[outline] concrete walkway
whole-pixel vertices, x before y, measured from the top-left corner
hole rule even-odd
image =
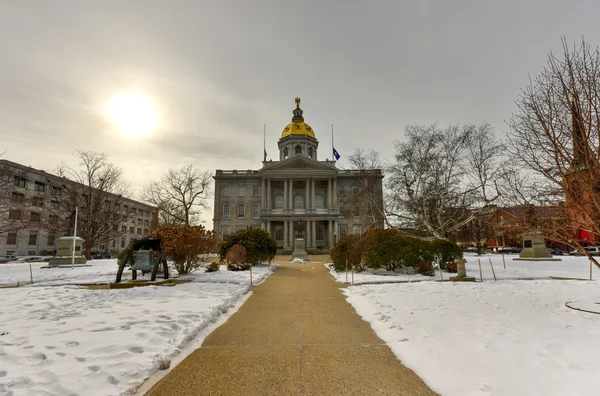
[[[358,315],[339,290],[341,286],[331,278],[322,264],[291,264],[282,260],[276,260],[281,266],[264,282],[253,289],[253,294],[231,318],[207,337],[201,347],[185,359],[146,394],[151,396],[180,395],[435,395],[414,372],[401,364],[386,345]]]

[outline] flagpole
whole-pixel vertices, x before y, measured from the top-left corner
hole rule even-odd
[[[266,160],[266,124],[264,124],[264,134],[263,151],[263,162],[267,161]]]
[[[335,162],[335,156],[333,152],[334,152],[334,139],[333,126],[333,122],[331,125],[332,147],[332,152],[331,150],[332,156],[332,158]]]

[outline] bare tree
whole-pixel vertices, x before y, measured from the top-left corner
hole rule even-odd
[[[69,182],[61,183],[55,180],[52,184],[53,199],[60,204],[61,208],[67,213],[72,214],[77,206],[79,210],[79,220],[77,226],[77,235],[85,239],[84,246],[86,258],[91,259],[91,249],[116,238],[120,234],[118,228],[122,220],[121,215],[121,208],[123,197],[127,195],[130,186],[123,178],[123,170],[109,161],[104,153],[77,151],[76,155],[79,159],[79,168],[73,168],[62,164],[57,170],[57,175],[80,184],[78,185]]]
[[[198,217],[202,210],[207,209],[209,205],[208,201],[210,190],[211,172],[200,172],[191,165],[189,165],[177,170],[170,169],[161,179],[158,183],[148,185],[144,188],[143,195],[143,199],[147,202],[159,208],[159,220],[161,225],[176,225],[181,224],[192,225],[198,222]]]
[[[406,141],[395,141],[395,154],[393,163],[389,166],[387,172],[389,176],[387,184],[386,213],[392,225],[412,228],[436,238],[444,238],[478,217],[478,215],[496,201],[500,196],[496,181],[500,176],[501,167],[502,145],[495,141],[492,129],[488,123],[476,125],[452,126],[445,129],[439,128],[436,124],[427,126],[414,125],[406,127]]]
[[[512,181],[521,180],[528,194],[512,193],[519,202],[529,202],[556,207],[560,213],[556,218],[561,220],[550,224],[534,224],[530,222],[526,226],[543,234],[546,238],[580,248],[587,243],[581,232],[600,235],[600,142],[599,138],[600,116],[600,53],[597,47],[592,49],[584,40],[571,50],[564,38],[562,55],[549,54],[547,63],[540,74],[523,90],[517,102],[518,112],[510,118],[509,148],[513,159],[531,178],[523,178],[524,171],[513,172]],[[588,255],[599,268],[598,261]]]

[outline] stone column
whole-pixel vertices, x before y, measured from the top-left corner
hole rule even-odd
[[[330,248],[333,246],[332,235],[332,220],[328,220],[327,238],[327,242]]]
[[[327,200],[326,207],[327,209],[331,209],[331,179],[327,179],[328,183],[327,188]]]
[[[270,177],[267,181],[266,186],[267,184],[266,193],[266,203],[267,209],[271,209],[271,180]]]
[[[307,211],[308,214],[309,204],[309,179],[306,179],[305,184],[305,208]]]
[[[332,197],[333,203],[332,205],[334,209],[337,208],[337,179],[334,178],[333,181]]]
[[[271,234],[271,221],[266,221],[266,230],[269,234],[270,236]]]
[[[315,179],[311,179],[311,193],[312,197],[311,202],[311,209],[315,209],[316,207],[315,202],[316,188],[316,184]]]
[[[261,209],[266,209],[266,186],[265,188],[266,183],[266,179],[262,179],[261,182],[261,188],[260,192],[261,196]]]
[[[305,235],[305,241],[306,247],[312,247],[311,240],[312,242],[311,235],[311,220],[307,220],[306,222]]]
[[[290,201],[290,205],[289,207],[293,213],[294,208],[294,204],[293,185],[293,179],[290,179],[289,183],[290,183],[289,189]]]
[[[284,204],[283,208],[284,210],[288,209],[288,180],[286,179],[284,179],[284,191],[283,198]]]
[[[288,229],[289,227],[289,234],[290,248],[292,248],[293,250],[294,244],[294,221],[290,219]]]
[[[288,247],[288,221],[286,220],[284,220],[284,226],[283,224],[284,230],[283,234],[284,240],[283,239],[284,246],[283,244],[284,249],[287,249]]]

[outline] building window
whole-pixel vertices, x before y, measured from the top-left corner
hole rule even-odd
[[[254,185],[253,188],[253,196],[259,196],[260,194],[260,186],[258,185]]]
[[[30,251],[28,251],[28,255],[31,255],[29,256],[34,255],[36,254],[36,251],[34,250]]]
[[[145,212],[141,209],[138,209],[138,214],[139,216],[143,216],[143,212]]]
[[[59,202],[57,201],[51,201],[51,205],[53,209],[59,209],[60,205],[59,207]]]
[[[135,231],[134,232],[134,227],[132,226],[130,226],[129,231],[130,233],[134,233]]]
[[[223,239],[229,237],[230,233],[230,226],[222,226],[222,235]]]
[[[361,234],[360,230],[360,226],[353,226],[353,235],[358,236],[362,235]]]
[[[345,193],[345,185],[341,183],[339,183],[338,186],[338,195],[344,195]]]
[[[324,228],[322,225],[318,225],[316,228],[316,240],[319,241],[323,241],[324,239]]]
[[[33,222],[40,222],[41,220],[41,214],[37,212],[31,212],[30,217],[30,221]]]
[[[14,186],[19,187],[25,188],[27,183],[27,179],[18,176],[14,176]]]
[[[284,200],[282,195],[279,194],[274,197],[274,202],[275,206],[274,209],[283,209],[284,205]]]
[[[295,148],[295,154],[297,155],[302,153],[302,147],[300,145],[296,145]]]
[[[55,234],[54,232],[50,232],[48,235],[47,244],[47,246],[53,246],[54,244],[55,238]]]
[[[144,220],[144,226],[145,228],[149,227],[149,220]]]
[[[53,225],[57,225],[58,221],[58,216],[53,214],[51,215],[49,215],[49,220],[48,218],[49,224]]]
[[[17,243],[17,233],[8,233],[6,243],[9,245],[13,245]]]
[[[242,219],[245,218],[245,204],[241,203],[239,203],[238,206],[238,218]]]
[[[310,158],[313,158],[314,152],[313,148],[311,147],[309,147],[308,152]]]
[[[33,206],[42,207],[44,201],[42,197],[33,197],[32,200],[32,204]]]
[[[143,224],[143,220],[142,219],[138,219],[138,225],[142,225]]]
[[[319,194],[315,195],[315,208],[318,209],[325,209],[325,199],[323,195],[322,194]]]
[[[21,210],[11,209],[9,211],[9,219],[12,220],[21,220],[22,216],[22,212]]]
[[[240,186],[239,191],[239,196],[241,197],[245,197],[246,191],[245,186]]]
[[[12,202],[19,203],[23,203],[25,199],[25,195],[20,193],[13,192],[12,195]]]
[[[259,203],[255,202],[252,206],[252,217],[255,218],[259,218],[260,216],[260,207]]]
[[[340,238],[347,236],[347,225],[345,224],[340,224],[339,227]]]
[[[284,147],[283,152],[283,159],[284,159],[288,158],[289,154],[289,152],[288,147]]]
[[[128,218],[127,215],[122,215],[121,220],[121,221],[126,222],[127,222]]]
[[[121,238],[120,243],[120,247],[123,248],[125,247],[125,238]]]
[[[125,213],[127,213],[129,209],[130,208],[126,205],[123,205],[123,209]]]
[[[282,225],[278,225],[276,226],[275,227],[275,240],[278,241],[283,241],[283,227]]]
[[[37,238],[38,232],[36,231],[30,231],[29,239],[28,241],[28,245],[33,246],[37,245]]]
[[[296,194],[294,198],[294,208],[297,209],[304,209],[304,196],[300,194]]]
[[[149,211],[145,211],[145,217],[149,217],[150,216],[150,212]]]
[[[137,233],[138,235],[142,235],[142,229],[141,228],[137,228]]]
[[[359,187],[357,186],[353,186],[353,193],[354,195],[358,195],[359,193]]]
[[[224,205],[223,203],[223,207],[222,216],[224,218],[230,218],[230,205],[229,203],[225,203]]]
[[[246,229],[246,226],[242,225],[237,225],[236,228],[236,232],[238,231],[242,231]]]
[[[131,209],[131,213],[135,215],[136,211],[136,208],[132,207]]]
[[[353,215],[356,217],[360,216],[360,205],[358,204],[354,204],[353,207]]]
[[[62,192],[62,189],[59,187],[53,187],[53,195],[56,196],[61,196]]]
[[[341,202],[339,204],[339,212],[341,216],[345,216],[345,203]]]
[[[112,240],[111,244],[112,248],[116,248],[116,240]]]
[[[223,189],[223,195],[225,196],[229,196],[230,194],[230,188],[229,186],[225,186]]]
[[[45,184],[40,182],[36,181],[34,185],[34,189],[35,191],[44,192],[45,190]]]

